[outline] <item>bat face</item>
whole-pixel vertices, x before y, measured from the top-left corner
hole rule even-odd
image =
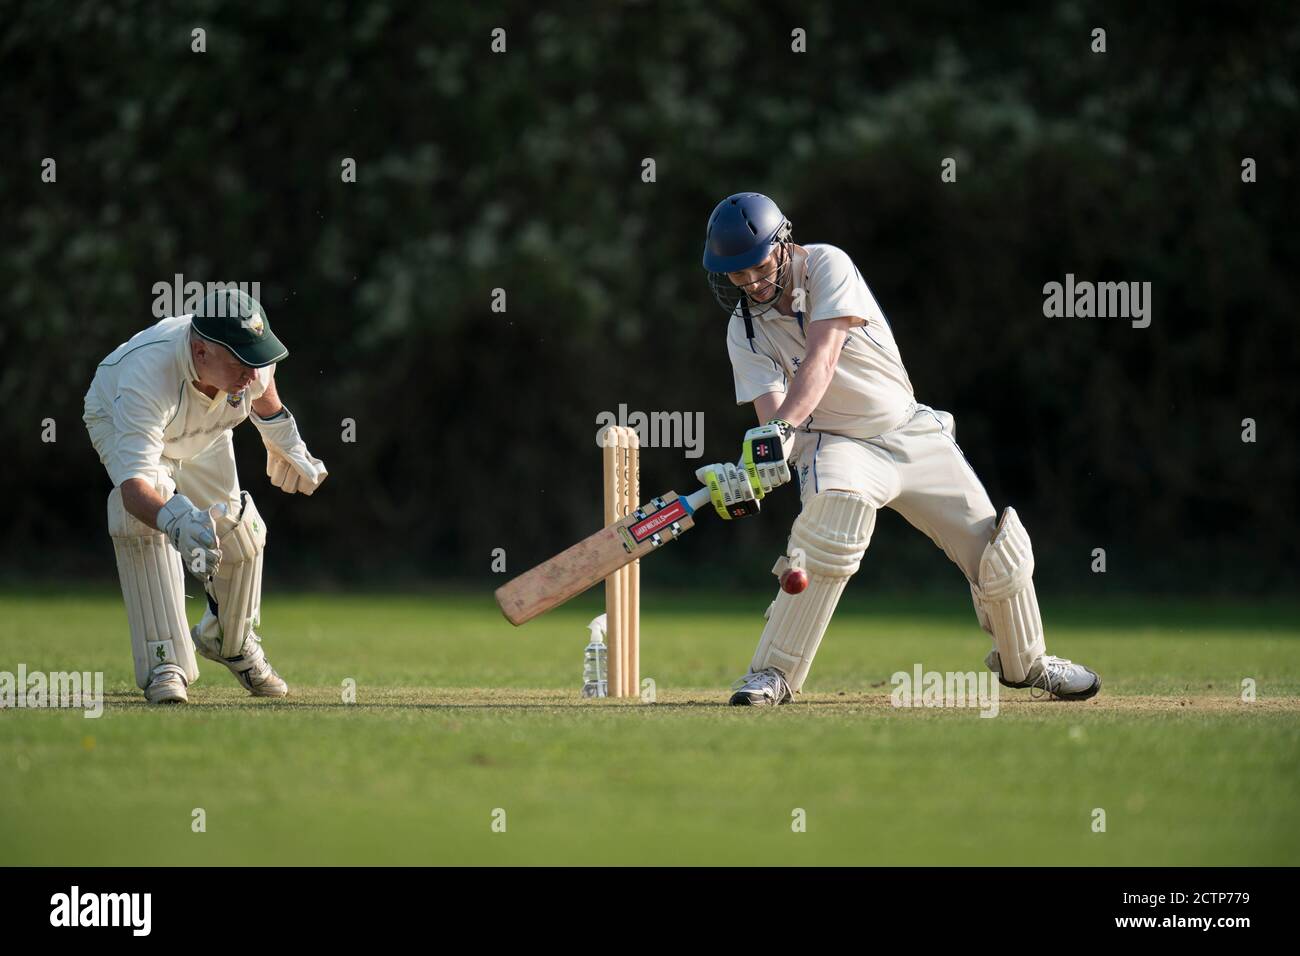
[[[685,500],[680,498],[673,492],[668,493],[640,507],[626,519],[615,524],[625,549],[632,560],[639,556],[635,552],[648,541],[653,549],[664,543],[663,534],[668,531],[671,540],[693,525],[693,510],[689,508]]]
[[[496,599],[506,617],[515,625],[519,625],[563,603],[603,580],[618,569],[669,542],[692,527],[698,492],[686,499],[669,492],[643,505],[627,517],[597,532],[497,589]],[[708,489],[702,489],[703,501],[708,499]]]

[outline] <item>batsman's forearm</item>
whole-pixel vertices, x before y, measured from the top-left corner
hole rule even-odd
[[[795,376],[791,387],[784,400],[777,410],[774,417],[791,423],[796,426],[801,425],[812,413],[824,395],[833,377],[835,368],[834,363],[812,362],[801,367]]]
[[[159,511],[163,508],[166,502],[156,490],[142,478],[129,478],[122,483],[120,487],[123,505],[127,512],[150,527],[161,531],[156,522]]]

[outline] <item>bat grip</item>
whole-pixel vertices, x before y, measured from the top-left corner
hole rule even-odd
[[[696,510],[702,506],[710,503],[710,493],[708,487],[702,487],[684,499],[688,509],[693,515]]]

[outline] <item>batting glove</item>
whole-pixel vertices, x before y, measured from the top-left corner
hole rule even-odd
[[[750,429],[744,436],[741,460],[756,498],[761,498],[772,489],[791,481],[791,475],[787,460],[793,451],[793,427],[789,422],[775,419],[767,424]]]
[[[748,516],[759,512],[760,505],[747,477],[735,463],[716,463],[698,468],[695,476],[709,488],[711,501],[720,517],[726,520]]]

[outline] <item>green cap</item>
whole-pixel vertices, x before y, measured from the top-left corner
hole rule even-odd
[[[235,287],[212,292],[200,302],[192,316],[192,328],[203,338],[227,347],[242,364],[253,368],[261,368],[280,361],[288,355],[288,351],[273,333],[261,304],[245,292]]]

